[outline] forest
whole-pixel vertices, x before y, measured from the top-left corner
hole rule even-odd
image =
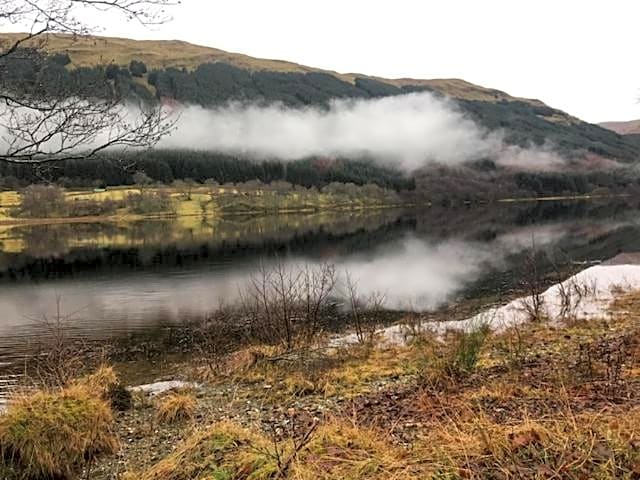
[[[430,91],[435,95],[443,95],[427,86],[415,85],[398,86],[371,78],[357,76],[352,84],[325,72],[280,72],[261,70],[250,71],[222,62],[204,63],[192,70],[174,68],[150,69],[142,62],[134,59],[127,65],[108,64],[89,67],[74,67],[68,53],[59,53],[45,55],[40,51],[23,48],[20,55],[0,58],[0,68],[7,77],[4,81],[7,86],[22,91],[37,91],[42,95],[41,86],[45,86],[48,95],[64,97],[65,93],[71,91],[89,96],[115,97],[134,101],[151,102],[164,101],[212,107],[235,101],[269,104],[278,103],[294,107],[313,105],[327,107],[333,99],[347,98],[375,98],[419,91]],[[575,118],[566,119],[564,113],[536,101],[504,100],[492,102],[459,98],[455,100],[460,109],[488,131],[504,131],[506,143],[526,147],[550,144],[561,153],[570,153],[576,155],[593,154],[625,162],[635,162],[640,148],[640,135],[622,135]]]
[[[321,188],[331,183],[376,184],[385,188],[404,192],[415,201],[426,201],[444,204],[524,197],[577,194],[626,192],[638,188],[640,177],[631,164],[636,159],[640,144],[638,136],[622,135],[579,120],[550,121],[558,111],[541,103],[503,100],[494,102],[458,99],[458,107],[488,131],[503,131],[506,143],[526,148],[549,145],[569,158],[590,155],[619,160],[621,167],[613,169],[604,168],[585,171],[567,168],[560,172],[527,171],[525,164],[520,172],[497,165],[494,159],[487,158],[462,166],[431,165],[415,172],[407,173],[367,158],[337,158],[315,157],[286,162],[273,158],[258,159],[211,152],[157,149],[125,153],[104,153],[89,159],[64,161],[41,165],[0,164],[0,188],[15,189],[35,183],[54,182],[66,187],[96,187],[133,184],[136,172],[144,172],[152,182],[168,184],[176,180],[213,181],[222,184],[257,180],[264,183],[283,181],[296,185]],[[202,64],[192,70],[168,68],[149,70],[143,62],[134,59],[127,65],[108,64],[91,67],[73,67],[70,56],[65,53],[45,55],[39,51],[23,48],[20,54],[0,59],[0,68],[7,73],[7,86],[27,92],[45,87],[48,95],[64,98],[66,91],[83,92],[87,97],[96,96],[120,98],[151,103],[173,101],[211,107],[233,100],[268,104],[276,102],[297,107],[312,105],[327,107],[332,99],[381,97],[428,89],[420,86],[400,87],[369,78],[359,77],[351,84],[327,73],[317,72],[300,73],[294,72],[250,71],[220,62]]]

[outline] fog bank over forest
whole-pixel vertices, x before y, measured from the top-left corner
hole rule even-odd
[[[535,170],[562,166],[564,160],[550,148],[524,148],[505,144],[501,130],[490,131],[479,126],[459,109],[455,103],[427,92],[422,92],[374,99],[333,100],[327,108],[316,106],[299,108],[287,107],[281,104],[261,105],[232,102],[220,107],[207,109],[199,106],[181,106],[176,109],[177,124],[175,130],[161,141],[157,147],[176,149],[194,149],[241,155],[257,158],[274,158],[284,160],[293,160],[313,156],[331,156],[351,158],[370,157],[379,162],[398,167],[410,172],[431,163],[453,165],[489,157],[496,160],[499,164]]]

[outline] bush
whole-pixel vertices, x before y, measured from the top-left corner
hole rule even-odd
[[[334,307],[333,296],[336,286],[337,278],[334,265],[323,264],[313,268],[306,266],[289,267],[279,262],[271,268],[263,267],[252,277],[248,285],[241,293],[241,311],[248,324],[247,334],[258,342],[282,346],[285,350],[290,351],[301,345],[309,344],[323,329],[326,319],[332,317]]]
[[[170,196],[164,192],[146,192],[135,194],[130,194],[127,198],[127,202],[130,206],[133,213],[139,214],[162,213],[173,212],[173,207]]]
[[[118,203],[109,199],[101,201],[87,200],[75,200],[67,203],[67,215],[71,217],[98,216],[103,215],[112,215],[117,211]]]
[[[0,416],[0,456],[5,468],[19,472],[20,479],[73,478],[86,462],[100,454],[114,452],[119,445],[112,431],[113,417],[108,404],[84,386],[73,386],[56,391],[39,391],[35,393],[18,397],[11,403],[5,415]]]
[[[193,394],[189,392],[171,392],[157,404],[156,419],[161,423],[175,423],[181,421],[192,419],[194,417],[197,407],[197,401]]]
[[[21,204],[19,210],[21,215],[28,217],[39,218],[45,218],[55,216],[65,216],[67,207],[66,199],[64,190],[57,186],[39,185],[31,185],[22,192]]]
[[[143,62],[135,60],[131,60],[129,67],[129,70],[132,76],[136,77],[140,77],[145,76],[143,75],[147,73],[147,68],[145,64]]]

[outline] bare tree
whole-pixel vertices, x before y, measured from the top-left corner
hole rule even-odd
[[[544,282],[539,269],[539,253],[536,248],[535,239],[532,235],[530,251],[529,249],[523,262],[522,279],[522,285],[529,295],[521,300],[520,306],[527,315],[531,321],[538,322],[543,319],[544,309],[544,298],[543,294],[544,288]]]
[[[386,300],[386,296],[382,292],[374,291],[367,296],[360,295],[357,283],[348,271],[345,271],[345,286],[346,294],[349,304],[351,318],[358,342],[361,344],[372,345],[375,339],[378,329]]]
[[[174,121],[161,107],[140,101],[127,105],[113,87],[107,94],[97,85],[77,85],[66,82],[46,82],[46,45],[52,34],[66,34],[74,38],[92,33],[95,27],[81,20],[81,14],[91,10],[98,12],[115,11],[120,13],[128,20],[138,22],[142,25],[159,24],[168,20],[165,7],[179,3],[173,0],[0,0],[0,28],[15,30],[24,27],[29,33],[7,35],[9,40],[0,45],[0,161],[22,164],[40,164],[52,161],[87,158],[110,147],[151,147],[172,128]],[[15,73],[19,63],[28,64],[31,73],[28,78]]]
[[[279,344],[287,351],[292,351],[294,348],[308,346],[322,330],[331,304],[331,296],[336,284],[336,274],[334,265],[324,264],[316,267],[302,266],[288,266],[282,262],[278,262],[269,268],[262,266],[252,277],[247,287],[240,292],[241,309],[249,324],[249,330],[255,339],[272,344]]]

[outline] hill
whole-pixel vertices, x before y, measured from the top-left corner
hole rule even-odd
[[[640,134],[640,120],[633,120],[631,121],[617,121],[605,122],[599,123],[599,126],[613,131],[621,135]]]
[[[262,59],[179,41],[139,41],[119,38],[48,35],[25,47],[38,47],[49,55],[48,73],[52,85],[71,83],[86,85],[90,92],[116,90],[122,95],[150,100],[159,99],[210,106],[220,105],[230,100],[280,102],[292,106],[325,105],[335,98],[373,98],[419,91],[430,91],[453,99],[474,120],[488,129],[505,130],[507,143],[528,147],[547,143],[563,154],[594,156],[626,162],[637,162],[640,146],[640,138],[626,137],[606,128],[584,122],[562,111],[548,106],[539,100],[514,97],[501,91],[472,84],[460,79],[389,79],[353,73],[337,73],[279,60]],[[24,65],[14,65],[10,70],[16,77],[16,85],[24,85],[24,76],[34,69]],[[10,45],[20,34],[0,34],[0,45]],[[105,86],[95,85],[102,79]]]
[[[257,58],[238,53],[233,53],[210,47],[196,45],[177,40],[134,40],[121,38],[92,36],[80,37],[58,34],[49,34],[35,41],[27,42],[26,46],[36,46],[51,54],[68,54],[71,61],[69,65],[74,68],[114,64],[126,67],[134,60],[143,62],[151,70],[173,68],[193,72],[203,65],[214,63],[224,63],[247,71],[264,71],[284,73],[324,73],[351,84],[355,84],[356,79],[365,77],[398,87],[426,87],[455,98],[485,101],[522,101],[540,106],[544,105],[540,101],[513,97],[498,90],[486,88],[458,79],[434,79],[430,80],[406,78],[398,79],[387,79],[351,73],[343,74],[337,72],[318,69],[287,61]],[[20,33],[0,33],[0,46],[10,44],[26,35]]]

